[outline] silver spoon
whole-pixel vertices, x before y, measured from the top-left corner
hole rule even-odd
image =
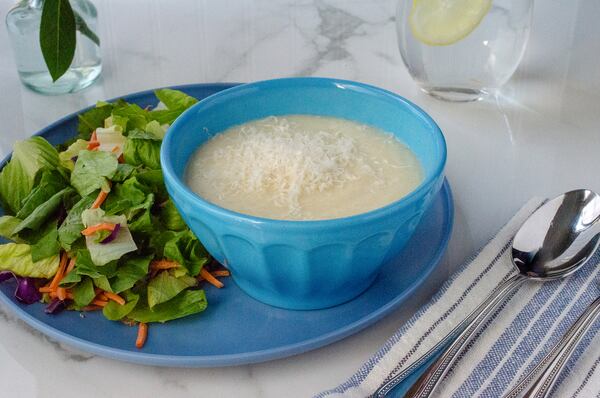
[[[558,377],[581,340],[594,323],[596,319],[600,314],[600,296],[595,301],[591,303],[578,319],[569,329],[561,339],[537,365],[514,387],[502,398],[515,398],[520,396],[531,383],[531,388],[522,396],[530,398],[547,398]]]
[[[441,341],[448,342],[457,334],[456,338],[447,348],[428,368],[407,393],[404,397],[428,397],[435,389],[457,357],[498,305],[505,301],[527,280],[545,281],[565,277],[575,272],[592,256],[600,241],[600,196],[589,190],[575,190],[559,196],[547,202],[532,214],[521,227],[514,238],[512,248],[512,260],[519,272],[499,285],[488,297]],[[407,372],[402,372],[383,385],[373,395],[382,398],[407,376]],[[424,364],[440,345],[436,345],[433,349],[417,360],[415,364]]]

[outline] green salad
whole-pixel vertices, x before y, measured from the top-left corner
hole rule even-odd
[[[169,124],[197,100],[179,91],[164,89],[154,92],[161,104],[154,109],[145,109],[121,100],[112,103],[102,102],[79,116],[78,136],[69,142],[55,147],[41,137],[33,137],[15,144],[11,160],[0,173],[0,200],[6,215],[0,217],[0,236],[11,241],[0,246],[0,282],[14,278],[17,282],[15,297],[25,303],[41,301],[47,303],[46,312],[52,314],[64,309],[83,311],[101,310],[107,319],[140,325],[137,344],[140,349],[146,338],[148,323],[169,321],[201,312],[207,307],[205,292],[198,287],[203,278],[219,287],[223,285],[214,277],[229,275],[226,270],[207,270],[214,266],[204,247],[185,224],[165,189],[160,163],[160,146]]]

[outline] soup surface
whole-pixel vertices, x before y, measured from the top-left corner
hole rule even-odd
[[[290,115],[267,118],[232,127],[210,139],[193,154],[186,170],[186,180],[191,189],[205,199],[221,207],[250,215],[274,219],[297,220],[317,220],[337,218],[359,214],[382,207],[401,198],[416,188],[422,180],[421,166],[415,155],[392,135],[375,128],[344,119],[306,115]]]

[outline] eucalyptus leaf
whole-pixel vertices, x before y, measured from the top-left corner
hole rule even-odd
[[[40,26],[40,44],[43,56],[51,76],[54,82],[60,78],[67,71],[71,64],[74,57],[76,45],[76,26],[74,13],[68,0],[45,0],[43,7]]]

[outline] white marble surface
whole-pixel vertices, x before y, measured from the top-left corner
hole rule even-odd
[[[594,0],[536,3],[530,42],[522,64],[499,98],[465,104],[442,103],[421,93],[412,82],[398,55],[394,24],[395,2],[390,0],[216,1],[96,1],[100,16],[104,71],[100,82],[79,94],[57,97],[43,97],[20,86],[5,29],[0,27],[0,156],[8,153],[15,140],[27,137],[58,118],[100,100],[159,86],[200,82],[249,81],[286,76],[330,76],[367,82],[400,93],[428,111],[445,132],[449,149],[447,173],[455,194],[456,224],[451,245],[439,272],[403,307],[379,323],[358,334],[330,346],[294,357],[250,366],[213,369],[174,369],[137,366],[76,352],[52,342],[0,308],[0,395],[8,397],[45,397],[58,393],[62,398],[151,396],[170,397],[208,396],[221,397],[305,397],[343,381],[387,339],[430,295],[453,268],[481,245],[532,195],[552,195],[581,186],[600,191],[600,40],[600,3]],[[0,16],[3,20],[12,1],[0,0]]]

